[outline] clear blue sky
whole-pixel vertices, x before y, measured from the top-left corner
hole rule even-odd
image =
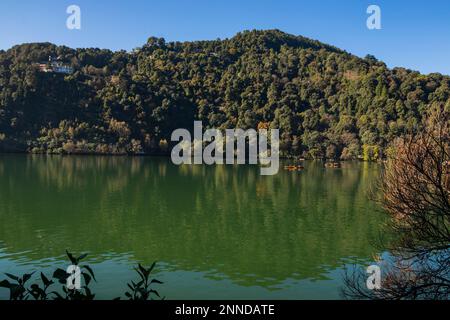
[[[444,0],[292,0],[160,0],[0,0],[0,49],[7,49],[16,44],[47,41],[72,47],[94,47],[129,50],[144,44],[149,36],[163,37],[170,41],[199,40],[231,37],[238,32],[247,29],[271,29],[276,28],[289,33],[305,36],[331,44],[362,57],[369,53],[386,62],[389,67],[401,66],[427,73],[434,72],[450,74],[450,0]],[[369,31],[366,27],[366,10],[369,4],[378,4],[382,11],[382,30]],[[82,12],[82,30],[68,30],[66,26],[66,8],[72,4],[80,5]]]

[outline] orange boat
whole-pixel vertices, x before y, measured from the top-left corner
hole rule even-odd
[[[338,162],[326,162],[325,165],[326,168],[340,168],[341,166],[342,165]]]
[[[300,165],[287,165],[289,166],[284,166],[284,169],[288,171],[300,171],[304,169],[304,167]]]

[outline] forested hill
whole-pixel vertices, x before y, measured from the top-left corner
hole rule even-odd
[[[434,103],[450,107],[450,77],[439,74],[425,75],[401,68],[390,69],[372,56],[361,59],[337,48],[302,37],[289,35],[277,30],[264,31],[246,31],[226,40],[166,43],[164,39],[150,38],[145,45],[130,52],[93,49],[75,49],[44,43],[18,45],[7,51],[0,51],[0,150],[4,152],[137,154],[165,152],[172,130],[179,128],[192,128],[194,119],[203,121],[205,127],[228,128],[254,128],[270,126],[281,130],[283,154],[347,159],[359,157],[377,158],[393,138],[417,127],[421,118]],[[49,60],[49,56],[61,63],[73,68],[73,73],[42,72],[38,64]]]

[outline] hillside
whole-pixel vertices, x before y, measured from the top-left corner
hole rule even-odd
[[[322,157],[352,159],[362,155],[367,159],[375,159],[382,155],[388,143],[398,136],[417,129],[423,115],[434,104],[440,104],[450,108],[450,77],[439,74],[425,75],[401,68],[390,69],[372,56],[361,59],[337,48],[302,37],[290,35],[277,30],[262,31],[246,31],[226,40],[166,43],[164,39],[150,38],[145,45],[130,52],[93,49],[73,49],[46,43],[18,45],[7,51],[0,51],[0,152],[132,154],[165,152],[171,132],[177,128],[192,128],[194,119],[203,121],[204,126],[220,128],[256,128],[262,124],[281,129],[281,149],[284,155],[301,155],[316,158]],[[50,56],[73,68],[74,72],[70,75],[40,71],[36,64],[47,61]]]

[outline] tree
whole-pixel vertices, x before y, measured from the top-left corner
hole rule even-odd
[[[390,227],[396,238],[390,248],[393,258],[391,263],[387,262],[382,265],[384,276],[381,289],[372,291],[365,288],[364,275],[358,272],[346,277],[347,287],[343,290],[346,297],[359,298],[388,299],[450,299],[450,114],[440,105],[436,105],[431,108],[422,133],[401,138],[395,141],[380,183],[381,198],[378,199],[391,218]]]
[[[365,150],[367,160],[377,160],[377,155],[384,155],[388,144],[408,130],[417,130],[428,107],[433,103],[450,104],[450,77],[438,74],[423,75],[403,68],[388,69],[382,62],[370,57],[363,59],[331,46],[299,36],[290,35],[277,30],[254,30],[240,33],[231,39],[209,41],[167,42],[163,39],[151,37],[143,46],[130,52],[95,49],[76,49],[45,43],[19,45],[0,53],[0,133],[6,137],[0,141],[0,150],[16,152],[69,153],[159,153],[164,151],[158,147],[161,140],[169,140],[173,130],[179,128],[191,128],[194,120],[202,120],[205,127],[254,129],[259,123],[267,123],[270,128],[280,128],[282,155],[290,156],[301,152],[310,157],[323,158],[329,150],[329,156],[338,159],[355,159]],[[50,55],[75,69],[72,75],[40,72],[39,64],[48,60]],[[59,123],[66,123],[77,132],[74,138],[59,127]],[[129,130],[111,130],[112,118]],[[136,141],[140,141],[142,149],[136,147]]]

